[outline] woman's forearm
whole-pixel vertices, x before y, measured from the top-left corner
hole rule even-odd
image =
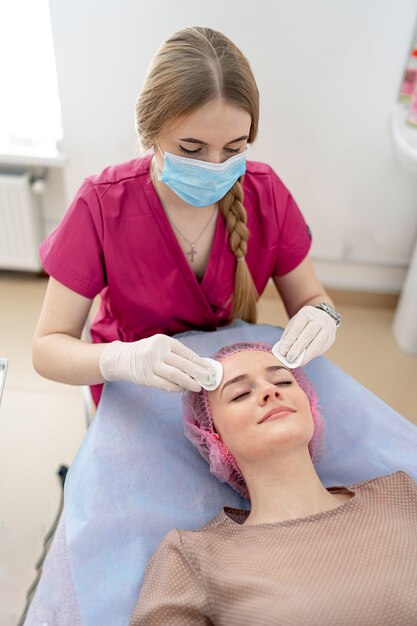
[[[330,304],[331,306],[335,306],[332,300],[325,290],[323,289],[314,296],[305,301],[302,306],[313,305],[323,302]]]
[[[296,268],[286,275],[281,277],[274,277],[274,281],[282,299],[288,315],[290,319],[304,306],[317,304],[321,302],[325,302],[333,306],[333,302],[317,278],[310,258],[306,257]]]
[[[33,365],[35,369],[41,376],[55,381],[73,385],[87,385],[103,383],[104,379],[100,373],[99,362],[101,354],[106,344],[93,344],[62,333],[53,333],[35,338],[33,345]]]

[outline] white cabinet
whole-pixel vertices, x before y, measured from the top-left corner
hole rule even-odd
[[[417,356],[417,241],[415,246],[394,319],[393,326],[394,335],[398,345],[404,351]],[[417,178],[417,128],[412,127],[406,123],[407,107],[401,103],[396,103],[392,117],[392,132],[395,152],[399,160],[411,175]],[[416,212],[417,210],[417,196],[416,198]]]

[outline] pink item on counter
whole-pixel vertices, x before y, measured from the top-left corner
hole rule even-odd
[[[417,82],[413,93],[412,99],[410,104],[410,108],[409,113],[407,117],[407,122],[413,126],[417,126]]]
[[[411,97],[412,98],[414,90],[417,84],[417,47],[414,47],[410,55],[404,74],[403,80],[400,91],[400,96],[408,101]]]

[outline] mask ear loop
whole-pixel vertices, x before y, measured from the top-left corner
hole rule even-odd
[[[163,173],[164,172],[160,170],[157,162],[155,157],[155,163],[157,172],[157,176],[158,180],[161,180]],[[155,137],[155,142],[158,148],[163,160],[163,164],[164,162],[164,155],[159,144],[158,140]],[[154,154],[155,156],[155,152],[154,150]]]
[[[158,140],[156,139],[155,138],[155,142],[159,150],[162,157],[163,159],[164,157],[164,155],[159,144]]]

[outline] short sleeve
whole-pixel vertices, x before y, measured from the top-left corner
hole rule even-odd
[[[304,259],[307,255],[310,249],[312,241],[311,231],[306,223],[302,214],[292,195],[274,172],[272,172],[272,177],[273,193],[279,231],[278,245],[276,263],[273,276],[284,276],[298,266]]]
[[[87,298],[93,298],[102,290],[106,283],[105,268],[102,243],[103,239],[103,219],[100,204],[95,190],[88,178],[82,185],[60,223],[54,230],[42,243],[39,249],[40,258],[42,266],[47,273],[65,286]]]
[[[165,538],[160,545],[148,564],[138,601],[130,620],[130,626],[159,626],[163,624],[167,626],[209,626],[213,623],[209,619],[205,594],[198,576],[193,570],[187,558],[181,539],[179,531],[173,530]]]

